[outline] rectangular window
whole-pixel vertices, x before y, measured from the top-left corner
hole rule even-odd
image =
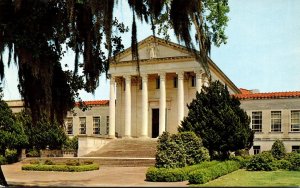
[[[106,116],[106,135],[110,134],[109,133],[109,116]]]
[[[271,132],[280,132],[281,130],[281,111],[271,111]]]
[[[173,87],[176,88],[177,88],[178,84],[178,77],[174,77],[173,80]]]
[[[294,132],[299,132],[300,130],[300,110],[295,110],[297,111],[291,111],[291,131]]]
[[[79,134],[86,134],[86,118],[84,117],[80,117],[79,119],[80,121]]]
[[[260,154],[260,146],[253,146],[254,155],[258,154],[259,152]]]
[[[292,146],[292,152],[300,152],[300,146]]]
[[[100,117],[93,117],[93,134],[100,134]]]
[[[73,133],[73,118],[72,117],[68,117],[66,121],[66,132],[68,135],[72,135]]]
[[[256,132],[262,132],[262,112],[260,111],[255,111],[257,112],[252,112],[252,130]]]
[[[156,80],[156,89],[160,89],[160,77],[157,77]]]
[[[191,79],[191,87],[195,87],[196,85],[196,76],[192,76]]]

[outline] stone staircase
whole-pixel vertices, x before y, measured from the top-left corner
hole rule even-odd
[[[93,151],[81,157],[84,158],[94,159],[92,160],[99,162],[100,165],[105,166],[153,166],[155,163],[155,156],[157,143],[157,139],[153,139],[149,138],[145,139],[138,138],[134,138],[128,139],[124,138],[122,139],[116,139],[112,140],[97,151]]]

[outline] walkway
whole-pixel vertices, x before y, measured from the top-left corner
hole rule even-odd
[[[149,167],[100,167],[100,169],[96,171],[80,172],[48,172],[26,171],[22,171],[21,168],[22,163],[17,163],[15,164],[2,166],[3,171],[9,185],[28,186],[57,186],[94,187],[134,187],[138,186],[153,187],[160,187],[164,186],[171,187],[176,187],[187,186],[188,182],[174,182],[170,183],[162,182],[145,182],[145,174],[148,168]]]

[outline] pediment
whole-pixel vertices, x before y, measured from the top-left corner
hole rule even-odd
[[[138,47],[139,59],[142,60],[152,59],[159,58],[180,57],[183,57],[192,56],[188,50],[183,46],[176,44],[160,38],[152,36],[149,36],[149,37],[143,40],[138,43]],[[127,48],[127,49],[120,53],[120,54],[116,55],[116,58],[117,62],[132,61],[132,57],[131,48]]]

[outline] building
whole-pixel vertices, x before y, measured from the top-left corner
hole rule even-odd
[[[194,54],[190,52],[183,46],[152,36],[151,36],[138,43],[139,64],[136,59],[132,59],[131,48],[127,49],[115,57],[115,61],[110,66],[109,72],[110,74],[110,96],[109,111],[110,109],[109,135],[112,139],[116,134],[121,137],[141,137],[156,138],[165,131],[172,133],[177,132],[177,128],[183,118],[188,112],[186,105],[191,102],[195,95],[196,91],[201,91],[202,85],[208,85],[208,78],[203,68],[196,60]],[[237,94],[241,92],[228,77],[210,60],[208,64],[211,74],[212,80],[218,80],[227,85],[231,94]]]
[[[241,106],[247,113],[251,118],[251,127],[255,132],[254,144],[250,152],[251,154],[255,154],[266,150],[270,150],[275,140],[278,139],[282,140],[288,153],[289,152],[299,150],[300,152],[300,92],[284,92],[262,93],[253,93],[252,91],[241,89],[242,93],[234,95],[241,100]]]

